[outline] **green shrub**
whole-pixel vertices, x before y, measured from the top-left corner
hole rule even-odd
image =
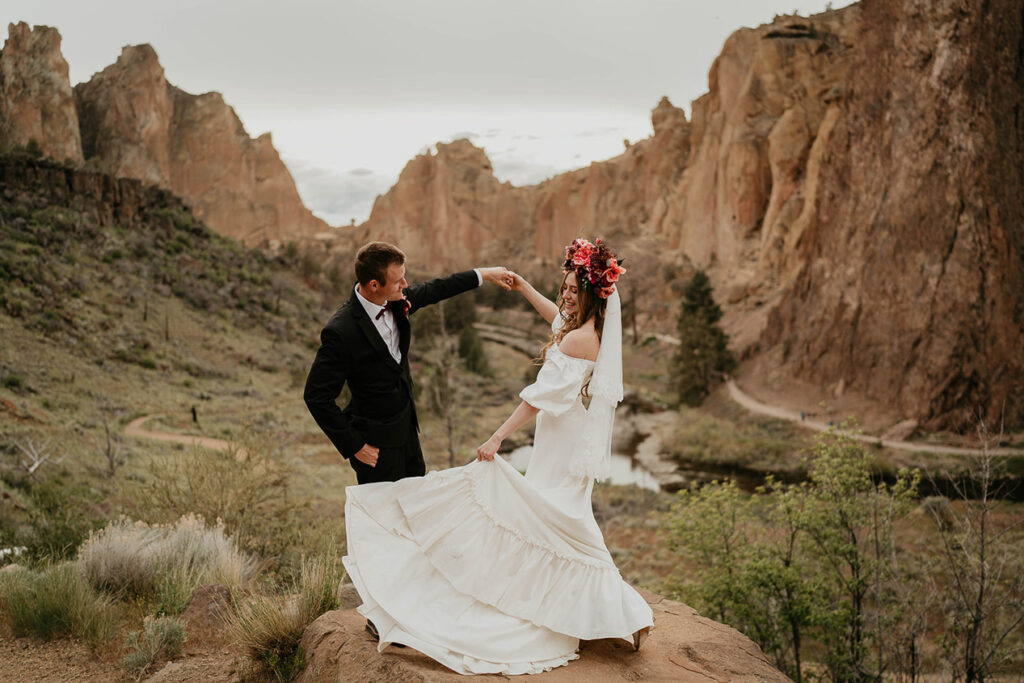
[[[2,385],[6,388],[12,390],[20,390],[24,385],[24,380],[19,376],[15,374],[8,374],[3,376],[2,381]]]
[[[40,144],[36,138],[30,138],[25,147],[25,152],[29,155],[35,158],[42,158],[44,154]]]
[[[132,631],[126,641],[126,646],[132,651],[122,659],[122,665],[139,680],[156,663],[162,660],[170,660],[179,656],[186,636],[184,624],[179,620],[169,617],[145,617],[143,631]]]
[[[29,503],[27,511],[27,523],[12,531],[10,540],[16,545],[25,547],[25,557],[32,561],[59,561],[71,558],[80,544],[87,538],[89,533],[105,523],[105,519],[94,512],[94,505],[98,499],[97,492],[80,483],[68,483],[60,475],[36,481],[27,477],[18,483],[24,490]]]
[[[57,636],[68,635],[83,640],[94,650],[115,635],[119,616],[110,599],[100,595],[92,588],[72,562],[49,567],[38,573],[24,568],[10,569],[0,573],[0,605],[15,637],[31,635],[47,640]]]
[[[786,486],[769,479],[758,498],[741,493],[733,482],[717,483],[681,492],[667,521],[671,547],[694,563],[669,594],[748,634],[793,680],[802,681],[804,649],[815,648],[830,680],[881,680],[891,674],[893,651],[898,647],[917,648],[922,634],[912,619],[912,604],[919,592],[912,575],[899,570],[910,558],[898,555],[900,549],[893,539],[894,522],[911,510],[919,476],[902,469],[891,486],[871,480],[873,456],[854,439],[830,430],[816,438],[807,482]]]
[[[270,596],[257,596],[241,605],[234,618],[232,629],[239,642],[244,646],[253,662],[266,673],[281,681],[291,681],[302,669],[305,663],[305,657],[299,645],[305,625],[301,621],[296,610],[290,607],[281,599]]]
[[[222,520],[226,532],[239,543],[239,548],[265,558],[280,558],[294,551],[295,527],[298,510],[290,495],[289,484],[292,469],[284,460],[278,444],[269,437],[247,434],[243,445],[235,442],[228,450],[220,451],[194,447],[184,453],[155,459],[150,464],[145,483],[139,488],[136,506],[139,513],[157,521],[169,521],[191,511],[205,520]]]

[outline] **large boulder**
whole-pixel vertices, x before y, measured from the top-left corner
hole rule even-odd
[[[636,681],[641,680],[704,683],[711,681],[786,681],[790,680],[771,665],[756,644],[732,628],[702,617],[692,608],[649,592],[641,591],[654,611],[655,629],[637,653],[624,641],[603,640],[583,642],[579,659],[565,666],[531,677],[530,681]],[[365,619],[353,609],[327,612],[306,628],[301,645],[306,655],[307,666],[298,680],[304,683],[328,681],[372,680],[381,683],[452,683],[473,678],[458,675],[413,649],[388,647],[383,653],[377,653],[376,644],[364,631]],[[494,676],[479,676],[480,680],[493,680]]]

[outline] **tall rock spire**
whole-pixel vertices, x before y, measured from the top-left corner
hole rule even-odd
[[[44,155],[63,161],[82,162],[83,158],[78,119],[72,90],[69,79],[69,68],[61,52],[61,36],[56,29],[45,26],[30,27],[26,22],[9,23],[9,35],[0,53],[0,144],[8,148],[28,146],[31,141],[35,142]]]

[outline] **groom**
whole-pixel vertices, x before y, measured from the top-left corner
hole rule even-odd
[[[409,287],[405,277],[405,254],[394,245],[373,241],[360,248],[354,261],[357,284],[348,301],[333,315],[321,332],[321,344],[306,381],[303,399],[316,422],[355,471],[359,484],[425,475],[425,466],[418,438],[418,425],[413,399],[408,354],[410,339],[409,316],[419,309],[480,286],[484,280],[511,289],[512,273],[501,267],[474,269]],[[335,401],[347,381],[352,397],[345,409],[340,409]]]

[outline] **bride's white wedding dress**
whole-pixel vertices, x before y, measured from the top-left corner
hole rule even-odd
[[[363,602],[358,610],[378,627],[380,651],[390,643],[402,643],[420,651],[459,673],[536,674],[576,659],[580,639],[615,638],[630,640],[634,632],[653,624],[652,611],[643,598],[622,579],[606,547],[590,506],[594,477],[606,476],[614,404],[621,399],[621,350],[610,344],[609,354],[618,353],[618,362],[607,363],[608,319],[597,366],[612,369],[612,381],[596,370],[594,362],[568,356],[552,345],[535,383],[522,390],[521,398],[538,409],[533,452],[524,477],[501,457],[395,482],[347,487],[346,516],[348,554],[342,561]],[[589,378],[592,397],[589,412],[584,406],[580,391]],[[617,295],[613,295],[615,316],[619,313]]]

